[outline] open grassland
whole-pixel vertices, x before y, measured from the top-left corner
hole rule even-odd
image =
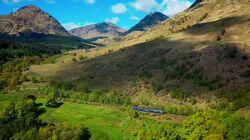
[[[89,127],[92,135],[92,139],[95,140],[101,139],[104,140],[125,139],[132,139],[131,133],[125,132],[126,126],[126,125],[130,124],[130,121],[125,113],[112,108],[104,107],[93,106],[89,105],[72,103],[67,102],[64,105],[57,109],[48,109],[48,111],[39,118],[47,122],[54,123],[67,123],[72,125],[76,125],[80,123],[84,124],[85,126]]]

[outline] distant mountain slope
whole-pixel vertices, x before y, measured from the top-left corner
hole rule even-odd
[[[91,42],[97,42],[104,39],[104,40],[109,39],[120,36],[125,32],[125,30],[112,23],[106,22],[101,22],[103,23],[99,23],[90,25],[83,27],[76,28],[71,30],[70,31],[71,34],[82,38],[90,41]]]
[[[143,18],[141,21],[130,29],[129,30],[127,33],[130,33],[136,31],[145,31],[155,26],[161,22],[169,18],[169,17],[159,12],[154,12],[152,13],[151,13]]]
[[[57,20],[50,15],[39,8],[35,6],[31,5],[29,5],[22,8],[15,12],[5,16],[0,16],[0,32],[2,33],[6,33],[10,35],[18,35],[21,33],[28,32],[32,32],[44,34],[49,34],[63,36],[71,36]]]

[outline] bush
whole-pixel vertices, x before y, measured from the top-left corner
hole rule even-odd
[[[155,93],[160,91],[164,89],[164,87],[161,83],[155,82],[153,82],[152,85],[153,90]]]
[[[77,59],[76,58],[72,58],[71,61],[72,63],[76,63],[77,61]]]
[[[38,82],[35,76],[33,76],[32,75],[31,80],[33,83],[37,83]]]
[[[244,72],[240,75],[243,77],[248,78],[250,77],[250,70],[248,70]]]
[[[185,91],[184,91],[181,89],[175,89],[171,91],[170,94],[172,98],[176,98],[181,100],[186,101],[189,96],[189,94]]]
[[[221,30],[221,35],[224,36],[226,32],[226,30],[224,29]]]
[[[221,36],[217,36],[217,41],[221,41],[222,39],[222,37]]]
[[[47,107],[53,108],[57,108],[61,106],[63,103],[61,102],[59,102],[54,99],[48,99],[48,100],[45,105]]]

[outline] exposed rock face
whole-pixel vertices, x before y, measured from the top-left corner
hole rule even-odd
[[[57,20],[50,15],[39,8],[35,6],[31,5],[29,5],[22,8],[15,12],[5,16],[0,16],[0,32],[2,33],[6,33],[10,35],[19,35],[20,33],[31,32],[45,34],[49,34],[63,36],[71,36]]]
[[[152,13],[151,13],[145,17],[137,24],[130,29],[127,33],[130,33],[136,31],[145,31],[155,26],[161,22],[162,22],[169,18],[169,17],[159,12],[154,12]]]

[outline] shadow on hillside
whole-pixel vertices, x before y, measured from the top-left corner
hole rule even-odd
[[[204,23],[200,23],[190,27],[190,28],[184,31],[184,32],[197,35],[200,35],[208,33],[220,33],[222,29],[224,29],[238,24],[242,24],[248,22],[250,22],[250,20],[244,17],[245,16],[241,16],[239,17],[230,17],[221,19],[216,21]]]
[[[68,68],[59,72],[55,77],[59,80],[70,81],[74,83],[87,85],[92,88],[100,88],[106,90],[127,88],[133,84],[144,80],[150,86],[155,83],[167,88],[171,87],[173,85],[179,85],[183,88],[190,91],[194,91],[197,86],[210,86],[211,83],[214,89],[226,87],[230,85],[234,88],[237,88],[242,85],[250,85],[249,77],[243,77],[240,75],[250,69],[250,55],[239,49],[237,44],[216,44],[208,46],[200,51],[194,51],[200,43],[209,44],[212,42],[198,42],[194,44],[183,40],[175,40],[177,41],[162,39],[158,39],[150,42],[143,43],[114,52],[86,61],[73,64]],[[197,84],[192,86],[186,85],[186,81],[190,81],[190,80]],[[170,82],[170,85],[165,84]],[[230,82],[228,84],[224,82]]]

